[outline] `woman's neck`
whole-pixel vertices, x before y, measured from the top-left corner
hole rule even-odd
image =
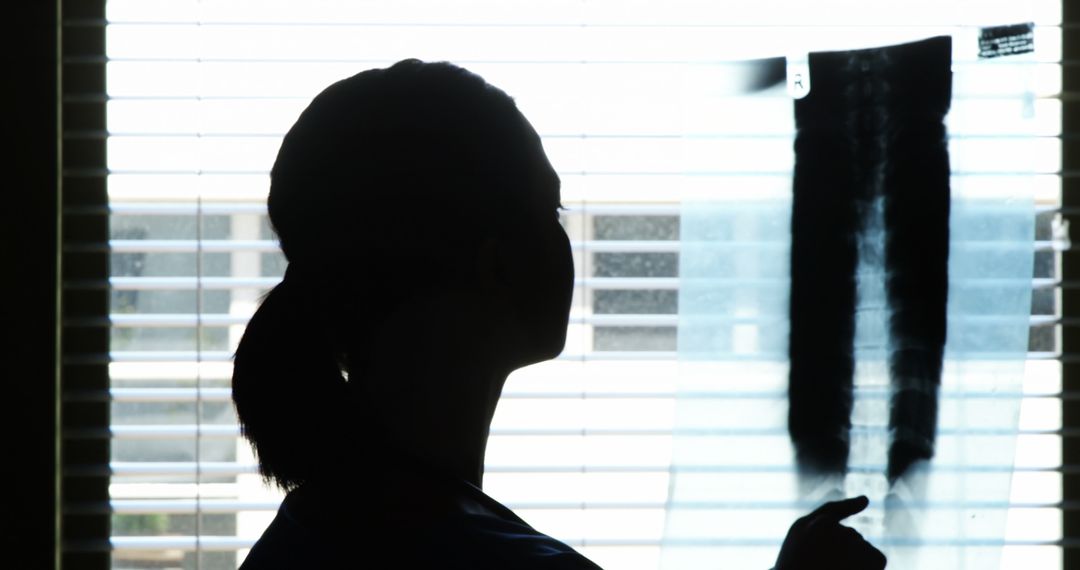
[[[506,340],[505,325],[499,324],[492,308],[485,305],[481,295],[472,289],[447,287],[430,291],[396,307],[377,328],[378,334],[350,355],[350,362],[357,362],[358,374],[350,376],[350,383],[355,383],[354,395],[359,399],[354,406],[384,430],[386,445],[391,445],[444,473],[481,487],[490,425],[504,384],[514,366],[510,364],[511,346]]]
[[[365,375],[357,406],[362,407],[380,432],[374,436],[381,440],[381,444],[441,474],[466,481],[478,487],[482,486],[486,448],[492,419],[507,375],[464,365],[453,354],[437,358],[430,353],[424,358],[400,359],[398,364],[391,364],[394,359],[383,360],[387,366],[373,367]]]

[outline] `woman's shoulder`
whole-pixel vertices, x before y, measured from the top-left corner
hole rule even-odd
[[[294,502],[287,497],[274,519],[245,559],[242,570],[274,570],[292,568],[363,568],[376,561],[380,567],[457,569],[596,570],[597,566],[565,544],[534,529],[500,504],[485,495],[464,490],[465,498],[480,507],[439,516],[422,515],[414,517],[377,518],[357,512],[351,523],[338,526],[317,524],[294,515]]]
[[[332,538],[300,524],[286,513],[284,503],[274,518],[253,546],[240,566],[240,570],[282,570],[296,568],[308,568],[333,567],[332,563],[338,556],[337,549]]]
[[[447,550],[461,549],[455,554],[468,563],[461,567],[476,568],[516,568],[526,570],[599,570],[596,565],[566,544],[534,529],[519,519],[514,520],[483,514],[467,514],[462,516],[459,523],[447,529],[435,540],[441,544],[447,544]]]

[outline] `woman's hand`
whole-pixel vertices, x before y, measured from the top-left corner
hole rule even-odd
[[[886,557],[852,528],[840,524],[840,521],[865,509],[869,502],[865,495],[840,501],[829,502],[796,521],[790,529],[781,548],[774,570],[828,569],[833,570],[880,570],[886,567]]]

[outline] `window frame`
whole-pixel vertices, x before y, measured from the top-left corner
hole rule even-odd
[[[60,159],[58,91],[60,87],[59,58],[59,1],[19,3],[4,11],[20,24],[4,35],[4,59],[6,76],[19,79],[19,88],[4,89],[2,101],[10,140],[18,141],[18,150],[8,163],[5,203],[8,215],[0,226],[0,253],[8,278],[0,280],[0,293],[6,301],[4,315],[11,334],[6,334],[0,353],[9,365],[1,424],[8,437],[4,458],[19,468],[11,483],[20,485],[6,509],[5,518],[18,523],[6,527],[4,561],[16,567],[53,568],[59,563],[58,408],[59,379],[56,364],[60,338],[58,326],[59,234],[60,185],[58,176]]]
[[[1080,426],[1080,331],[1075,321],[1080,314],[1080,290],[1076,287],[1080,274],[1080,249],[1073,248],[1062,253],[1061,304],[1062,322],[1061,331],[1062,386],[1061,400],[1062,412],[1062,502],[1061,506],[1062,525],[1063,568],[1071,568],[1080,565],[1080,460],[1080,438],[1077,430]],[[1080,79],[1080,4],[1063,1],[1062,34],[1062,146],[1061,201],[1063,218],[1074,228],[1080,223],[1080,139]]]
[[[60,378],[59,421],[61,515],[60,526],[60,567],[107,569],[111,566],[109,490],[110,439],[92,436],[110,430],[108,358],[109,334],[108,244],[109,216],[106,182],[106,115],[105,0],[60,0],[58,22],[61,44],[59,104],[61,160],[58,171],[62,189],[59,210],[62,240],[59,248],[62,278],[59,283],[61,348],[57,362]]]

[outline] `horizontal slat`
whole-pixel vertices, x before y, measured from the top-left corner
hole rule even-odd
[[[104,364],[113,362],[122,363],[139,363],[231,362],[233,354],[227,351],[112,351],[107,354],[99,353],[73,354],[63,358],[64,364]],[[556,357],[555,361],[675,361],[678,354],[674,351],[594,351],[585,353],[564,353]],[[787,357],[786,353],[761,351],[754,353],[710,353],[710,357],[715,360],[736,361],[784,361]],[[1028,360],[1060,360],[1064,362],[1080,362],[1080,355],[1066,355],[1056,352],[1033,351],[1026,354]],[[991,361],[1000,359],[1000,355],[987,353],[964,353],[967,358],[974,360],[982,359]],[[1006,355],[1006,360],[1011,360],[1011,355]]]
[[[791,173],[789,169],[723,170],[701,170],[688,173],[678,170],[673,166],[671,170],[612,170],[596,168],[568,169],[556,168],[556,174],[561,178],[572,176],[595,177],[670,177],[684,175],[722,180],[726,179],[759,177],[774,178],[789,178]],[[118,168],[65,168],[62,173],[64,177],[87,178],[101,178],[113,175],[167,176],[269,176],[269,161],[266,168]],[[1052,169],[1031,171],[1011,170],[954,170],[950,174],[954,177],[982,177],[991,176],[1003,178],[1029,178],[1035,176],[1055,176],[1067,179],[1080,178],[1080,171]]]
[[[129,277],[111,277],[108,281],[108,287],[114,290],[194,290],[198,289],[209,290],[236,289],[268,289],[274,287],[281,281],[281,277]],[[92,289],[106,288],[102,282],[82,281],[73,281],[63,284],[67,288],[83,288]]]
[[[107,244],[76,244],[65,246],[65,251],[78,252],[145,253],[170,253],[267,252],[278,253],[280,249],[276,240],[111,240]],[[677,253],[681,251],[681,242],[677,240],[570,240],[572,250],[593,253]],[[787,250],[788,244],[784,240],[769,241],[727,241],[709,242],[708,246],[715,249],[728,248],[741,250],[752,249]],[[1002,247],[1001,242],[986,241],[982,242],[966,242],[953,244],[953,249],[998,249]],[[1034,241],[1034,252],[1068,250],[1068,243],[1043,240]]]
[[[176,54],[166,55],[69,56],[64,58],[65,63],[77,65],[97,65],[113,63],[128,64],[215,64],[219,65],[262,64],[287,66],[300,64],[321,65],[353,64],[359,69],[387,67],[395,63],[396,59],[383,57],[335,57],[331,56],[313,57],[242,57],[219,55],[200,59],[198,55]],[[774,52],[761,54],[761,58],[732,59],[731,57],[708,59],[688,57],[680,57],[676,54],[666,58],[643,59],[639,57],[629,57],[621,58],[616,55],[602,55],[588,56],[575,60],[571,57],[504,58],[500,59],[485,56],[452,58],[454,63],[466,67],[515,64],[523,66],[582,65],[598,65],[673,66],[703,64],[718,67],[726,66],[741,68],[754,59],[778,58],[783,56]],[[954,59],[955,66],[983,67],[989,65],[1009,66],[1018,65],[1058,65],[1062,60],[1045,56],[1019,64],[1014,61],[997,61],[966,57]],[[743,91],[733,84],[730,92],[737,93]],[[727,30],[705,30],[711,33],[727,32]],[[876,46],[881,46],[882,42],[876,42]]]
[[[88,280],[66,280],[63,285],[65,289],[99,289],[110,288],[114,290],[186,290],[269,289],[281,281],[280,277],[111,277],[108,281]],[[588,277],[575,279],[575,286],[593,289],[616,290],[678,290],[679,278],[647,277]],[[779,287],[787,284],[789,280],[781,278],[733,279],[709,279],[710,286],[725,285],[735,287]],[[1036,278],[1031,280],[1033,289],[1070,288],[1080,288],[1080,281],[1064,282],[1049,278]],[[1014,284],[1015,280],[988,278],[964,282],[966,286],[995,287]]]
[[[150,253],[183,252],[187,253],[202,252],[280,252],[277,240],[111,240],[106,244],[81,244],[65,246],[65,251],[109,251],[113,253]],[[621,240],[583,241],[573,240],[571,244],[572,249],[599,253],[618,252],[665,252],[674,253],[679,251],[679,242],[674,240]],[[758,247],[785,247],[784,242],[761,242]],[[744,248],[756,246],[754,244],[742,242],[732,245]]]
[[[340,17],[341,13],[335,12],[335,18],[314,19],[311,14],[298,18],[296,12],[289,12],[294,19],[274,18],[263,19],[247,14],[242,18],[232,18],[225,21],[213,21],[198,17],[189,11],[178,10],[163,19],[156,13],[157,18],[64,18],[63,26],[72,28],[139,27],[153,26],[170,27],[181,26],[234,27],[239,25],[262,28],[316,27],[320,29],[347,28],[362,28],[479,27],[520,28],[576,27],[586,24],[591,28],[646,28],[657,27],[682,29],[707,28],[717,30],[764,27],[786,29],[799,29],[807,27],[854,27],[862,30],[878,28],[883,29],[906,28],[918,31],[927,30],[930,25],[924,19],[889,25],[881,22],[841,24],[835,21],[812,23],[792,21],[777,21],[774,14],[767,17],[759,15],[760,20],[745,20],[749,15],[739,11],[725,10],[723,21],[700,22],[684,14],[682,18],[675,17],[670,11],[630,19],[618,18],[597,19],[604,11],[589,13],[546,10],[540,13],[548,18],[537,18],[538,13],[513,14],[494,23],[488,18],[461,18],[462,13],[446,21],[447,16],[421,16],[410,11],[407,17],[383,17],[375,21],[367,17]],[[1068,30],[1080,28],[1077,24],[1060,22],[1060,16],[1046,6],[1040,13],[1047,17],[1034,19],[1035,28],[1041,30]],[[983,23],[950,21],[939,25],[960,29],[980,29],[994,24],[991,20]],[[404,7],[411,5],[407,2],[399,2]],[[999,17],[992,20],[1004,21]]]
[[[343,57],[312,55],[308,56],[283,54],[279,56],[260,55],[244,57],[239,55],[209,54],[202,58],[191,49],[186,53],[164,54],[137,53],[107,56],[67,56],[64,63],[79,65],[123,64],[128,65],[158,64],[163,65],[240,65],[245,64],[291,66],[306,64],[313,66],[353,65],[358,69],[386,67],[394,63],[393,58],[353,54]],[[642,53],[620,56],[615,53],[580,53],[576,60],[571,53],[562,57],[549,51],[544,53],[541,48],[533,53],[523,53],[515,56],[495,58],[487,54],[474,54],[460,53],[459,58],[449,54],[448,48],[443,52],[457,64],[468,68],[514,64],[525,67],[534,66],[594,66],[631,65],[643,67],[654,66],[678,66],[704,64],[714,67],[745,68],[748,57],[743,59],[731,58],[709,60],[689,54],[670,53],[662,54],[655,50],[656,56],[642,57]],[[959,57],[953,60],[954,69],[968,67],[984,68],[988,66],[1020,66],[1033,67],[1056,64],[1060,61],[1052,56],[1039,56],[1044,52],[1037,50],[1034,58],[1021,63],[1010,60],[1004,62],[968,57]],[[745,90],[737,82],[732,81],[728,89],[734,94]],[[456,30],[459,37],[471,31],[463,26]],[[727,35],[745,30],[727,28],[722,31]],[[701,29],[698,33],[718,33],[716,29]],[[778,53],[762,54],[765,57],[780,57]],[[771,28],[770,32],[779,32],[783,28]],[[138,31],[153,32],[148,27]],[[713,53],[723,54],[722,47]]]
[[[229,202],[203,201],[201,205],[193,203],[155,202],[131,202],[113,201],[109,207],[94,207],[69,206],[64,209],[65,215],[200,215],[266,214],[265,195],[253,196],[251,202]],[[679,204],[606,204],[597,202],[581,207],[574,203],[566,204],[566,215],[625,216],[679,216],[683,207]],[[1061,207],[1052,205],[1036,205],[1034,209],[1037,214],[1046,213],[1060,213],[1068,215],[1080,215],[1080,208]]]
[[[491,436],[540,437],[562,437],[657,436],[785,437],[789,434],[786,428],[684,428],[664,429],[642,428],[596,428],[592,427],[550,428],[505,428],[493,427],[490,432]],[[63,437],[69,440],[110,438],[114,440],[209,438],[232,438],[241,436],[237,425],[152,424],[148,425],[113,425],[109,428],[71,428],[63,431]],[[970,427],[966,428],[939,427],[937,433],[941,436],[1002,436],[1025,435],[1059,435],[1072,438],[1080,437],[1080,428],[1046,429],[1014,429]],[[889,426],[853,426],[850,431],[854,434],[879,435],[890,431]]]
[[[81,364],[119,362],[158,362],[167,363],[190,362],[231,362],[233,354],[227,351],[113,351],[107,354],[87,354],[65,356],[64,362],[70,364],[83,363]],[[565,361],[673,361],[676,356],[673,351],[598,351],[586,353],[563,353],[554,360]],[[730,359],[749,360],[760,360],[763,355],[730,354]],[[779,358],[783,356],[778,353],[774,357]]]
[[[201,474],[208,476],[227,476],[247,474],[254,474],[258,472],[258,466],[253,463],[215,462],[204,461],[200,462],[169,462],[157,461],[135,462],[114,462],[104,465],[100,464],[86,465],[69,465],[64,468],[64,475],[74,477],[90,477],[103,476],[126,477],[159,476],[193,476]]]
[[[240,24],[263,27],[312,26],[324,27],[357,26],[372,27],[490,25],[521,27],[525,26],[582,25],[614,27],[708,27],[713,28],[771,26],[799,27],[817,24],[798,21],[794,15],[786,15],[787,20],[777,20],[777,15],[761,13],[771,4],[763,4],[761,8],[742,11],[724,10],[723,21],[699,21],[701,4],[684,2],[662,5],[670,8],[658,11],[656,7],[632,4],[625,12],[623,3],[617,3],[618,14],[601,9],[592,12],[559,10],[517,11],[517,6],[510,7],[510,12],[496,12],[479,17],[468,11],[416,11],[417,1],[400,0],[382,12],[359,11],[342,14],[339,8],[334,11],[333,17],[318,17],[342,4],[328,3],[323,12],[298,11],[282,7],[276,7],[259,14],[246,10],[244,4],[232,2],[234,18],[210,19],[180,2],[179,8],[163,13],[155,10],[156,4],[133,0],[111,0],[107,19],[65,16],[62,23],[66,27],[94,28],[110,26],[152,25],[171,26],[193,24],[234,26]],[[1080,24],[1061,21],[1060,0],[1041,0],[1023,5],[1024,21],[1032,21],[1038,29],[1059,28],[1063,30],[1080,29]],[[991,1],[975,21],[958,21],[950,14],[942,24],[960,28],[980,28],[1007,20],[1017,20],[1014,3],[1000,2],[995,6]],[[920,29],[929,26],[924,13],[919,20],[902,19],[895,22],[894,26]],[[870,26],[886,26],[882,21],[864,24]],[[832,18],[828,26],[842,25]],[[429,3],[420,1],[419,6],[430,7]],[[263,7],[262,3],[248,4]],[[867,14],[874,21],[879,19]]]
[[[163,64],[276,64],[284,66],[301,64],[320,65],[355,64],[359,69],[390,66],[395,61],[386,57],[351,55],[347,57],[319,56],[262,56],[248,57],[224,55],[209,55],[203,58],[189,50],[187,54],[178,53],[174,54],[148,55],[129,54],[110,56],[70,56],[64,58],[65,63],[80,64],[106,64],[111,63],[134,64],[154,63]],[[559,65],[609,65],[616,64],[645,66],[706,64],[717,67],[725,66],[741,68],[746,66],[746,60],[726,57],[725,60],[689,57],[674,53],[645,60],[639,56],[620,57],[616,54],[583,54],[576,61],[569,53],[565,58],[549,54],[532,54],[536,57],[510,57],[498,58],[477,54],[471,58],[467,54],[451,58],[456,64],[467,67],[511,64],[544,66]],[[953,60],[954,69],[965,66],[1018,65],[1011,61],[1000,62],[968,57],[960,57]],[[700,29],[699,33],[722,33],[743,32],[754,33],[750,30],[727,27],[720,29],[716,28]],[[1057,64],[1060,60],[1044,56],[1026,63],[1032,67],[1042,64]],[[470,33],[469,28],[464,26],[457,29],[459,35]],[[766,54],[762,57],[781,57],[778,53]],[[685,32],[685,27],[668,32]],[[732,86],[732,92],[738,92],[739,88]],[[776,28],[768,31],[776,32],[783,28]],[[1042,52],[1036,51],[1036,57]]]
[[[107,502],[86,502],[67,505],[64,509],[64,514],[150,514],[154,513],[173,514],[233,514],[245,511],[276,511],[280,507],[281,501],[249,501],[222,499],[114,499]],[[758,511],[763,510],[792,510],[809,511],[818,506],[817,502],[763,501],[711,501],[670,503],[662,501],[635,502],[609,501],[560,502],[556,501],[538,502],[508,502],[503,505],[513,510],[573,510],[684,509],[698,510],[713,509]],[[968,501],[912,501],[904,504],[910,508],[932,510],[982,509],[993,510],[1016,509],[1043,509],[1080,510],[1080,502],[1021,502],[972,500]]]
[[[311,97],[298,94],[259,94],[255,93],[238,95],[219,94],[193,95],[186,93],[156,94],[114,94],[110,95],[76,94],[65,95],[63,101],[74,103],[99,103],[113,101],[151,101],[155,102],[166,101],[207,102],[224,101],[255,101],[298,102],[302,104],[310,101]],[[1033,100],[1076,100],[1078,92],[1069,91],[1054,93],[1032,94]],[[973,94],[966,97],[971,100],[986,101],[1009,99],[1015,99],[1014,95],[990,94],[982,96]],[[1064,66],[1080,66],[1080,61],[1074,62],[1065,62]],[[784,96],[754,95],[766,98],[772,97],[778,99]]]
[[[226,202],[204,201],[200,203],[167,203],[149,202],[127,203],[119,201],[111,201],[107,208],[107,213],[114,215],[192,215],[263,214],[267,213],[265,194],[256,202]]]
[[[157,537],[135,536],[113,536],[107,541],[90,541],[65,543],[64,550],[73,552],[104,551],[120,552],[157,550],[206,551],[231,551],[251,547],[257,539],[253,537],[249,538],[204,535],[199,537],[189,536],[167,536]],[[1001,540],[973,538],[961,540],[936,539],[921,539],[922,545],[979,546],[1061,546],[1067,548],[1080,548],[1080,540]],[[572,547],[639,546],[660,547],[661,539],[612,539],[594,538],[573,540],[562,537],[555,537]],[[752,547],[768,546],[780,547],[782,536],[771,539],[715,539],[696,541],[684,545],[701,546]],[[683,541],[669,540],[664,541],[664,545],[683,545]],[[889,541],[878,539],[875,544],[884,545]]]
[[[187,253],[202,252],[206,253],[227,252],[279,252],[278,242],[274,240],[216,240],[212,239],[194,240],[174,240],[146,239],[144,240],[110,240],[107,245],[103,244],[97,246],[85,244],[66,246],[64,251],[109,251],[113,253],[173,253],[178,252]]]
[[[69,319],[64,322],[69,326],[108,326],[120,328],[139,327],[181,327],[204,326],[225,326],[246,325],[252,315],[206,314],[129,314],[117,313],[101,319]],[[588,325],[610,327],[671,327],[678,325],[678,315],[670,314],[609,314],[575,315],[571,314],[569,323],[573,325]],[[726,319],[733,323],[750,323],[777,320],[749,317],[731,317]],[[1054,324],[1039,316],[1039,324]]]
[[[130,139],[200,139],[282,139],[287,132],[216,131],[206,132],[193,128],[189,130],[97,130],[65,131],[64,138],[68,140],[103,141],[111,138]],[[793,130],[788,132],[691,134],[678,132],[666,133],[633,132],[613,133],[540,133],[542,140],[580,139],[601,140],[605,139],[634,141],[645,139],[689,142],[706,140],[719,141],[770,140],[791,140],[797,133]],[[1027,142],[1035,139],[1076,140],[1076,134],[1048,134],[1005,132],[978,133],[950,132],[948,138],[955,141],[979,140]]]
[[[725,399],[739,399],[784,400],[787,396],[786,391],[733,391],[729,390],[699,391],[604,392],[600,391],[552,392],[518,391],[506,390],[501,395],[501,399],[547,400],[572,399],[577,400],[585,398],[621,400],[626,399]],[[69,391],[65,396],[65,401],[97,401],[157,403],[220,402],[231,402],[231,388],[112,388],[107,391]],[[940,398],[944,400],[956,399],[962,400],[1029,398],[1080,400],[1080,392],[1054,393],[1006,392],[1001,391],[985,392],[957,392],[945,390],[940,393]],[[875,399],[885,399],[892,396],[889,390],[856,388],[854,392],[858,398]]]
[[[257,465],[252,463],[208,462],[114,462],[107,465],[72,465],[65,467],[63,475],[73,477],[111,476],[118,477],[174,476],[187,477],[199,474],[221,476],[257,473]],[[670,472],[670,465],[621,464],[617,465],[485,465],[485,473],[529,474],[560,473],[646,473],[661,474]],[[973,465],[954,466],[937,464],[935,470],[953,472],[987,473],[1016,472],[1080,474],[1080,465],[1051,467],[1027,466]],[[743,473],[747,474],[794,473],[794,466],[756,465],[730,465],[726,466],[711,466],[681,467],[682,471],[704,473]],[[883,467],[879,465],[852,465],[848,470],[853,473],[880,473]]]
[[[116,253],[208,252],[280,252],[277,240],[110,240],[107,245],[82,244],[65,247],[65,251],[109,251]],[[598,253],[619,252],[667,252],[672,253],[680,251],[679,242],[674,240],[616,240],[590,241],[571,240],[571,248],[575,250],[585,250]],[[758,247],[778,248],[787,246],[782,242],[775,242],[762,242],[758,244],[742,242],[733,245],[741,248]],[[1050,242],[1045,242],[1048,249]]]
[[[187,500],[189,499],[153,500],[114,499],[107,502],[93,502],[72,504],[64,508],[65,514],[151,514],[155,513],[170,514],[232,514],[244,511],[276,511],[280,505],[280,501],[246,501],[215,499]]]
[[[111,536],[104,550],[119,551],[142,551],[166,549],[171,550],[211,552],[216,551],[234,551],[239,549],[250,548],[255,542],[256,538],[245,538],[229,536],[199,535],[186,537],[180,536],[161,537],[139,536]],[[81,549],[89,550],[92,543],[65,544],[65,550],[74,551]]]
[[[936,25],[959,25],[974,27],[1013,21],[1032,21],[1041,25],[1058,25],[1062,22],[1060,2],[1053,0],[1032,0],[1020,5],[1000,0],[979,0],[979,11],[944,10],[940,3],[929,0],[911,0],[900,5],[887,2],[866,2],[866,8],[840,0],[823,0],[808,6],[797,2],[785,4],[788,9],[778,11],[776,2],[748,2],[735,4],[738,8],[692,1],[674,0],[658,4],[604,0],[594,0],[585,5],[577,1],[555,0],[538,4],[490,2],[441,4],[410,0],[398,0],[375,11],[371,5],[337,1],[305,4],[301,11],[290,3],[268,3],[246,0],[203,6],[193,2],[178,2],[176,7],[163,14],[154,8],[159,4],[128,0],[112,0],[106,12],[111,23],[143,22],[244,24],[253,23],[263,26],[283,26],[321,24],[328,28],[360,24],[396,28],[405,23],[434,26],[451,26],[466,23],[489,26],[521,25],[542,26],[565,25],[586,26],[712,26],[724,24],[728,26],[805,26],[822,24],[912,27]]]
[[[66,326],[129,328],[162,327],[216,327],[246,325],[251,318],[251,314],[234,314],[148,313],[138,314],[116,313],[106,318],[70,318],[63,321]],[[569,325],[588,325],[600,327],[678,327],[679,319],[678,314],[602,314],[580,315],[571,314]],[[1058,325],[1069,326],[1080,326],[1080,318],[1062,318],[1051,315],[1032,315],[1029,320],[1031,326],[1038,327]],[[732,317],[713,317],[715,322],[729,322],[733,324],[775,324],[787,318],[786,316]],[[954,321],[972,320],[989,322],[994,320],[994,316],[955,316]],[[1014,317],[1000,317],[1011,322]]]
[[[207,199],[200,203],[190,202],[128,202],[113,200],[107,207],[95,208],[67,207],[64,213],[73,214],[151,215],[195,215],[266,214],[266,194],[256,197],[250,202],[220,202]],[[678,216],[682,208],[678,204],[619,204],[589,203],[586,207],[571,203],[566,205],[568,214],[585,214],[612,216]]]
[[[144,327],[185,327],[202,326],[207,327],[245,325],[250,319],[252,315],[208,314],[132,314],[116,313],[105,318],[93,319],[71,319],[64,321],[67,326],[107,326],[117,328]]]
[[[106,283],[98,281],[68,281],[63,285],[67,288],[77,288],[100,289],[107,286],[115,290],[189,290],[202,289],[206,290],[237,289],[268,289],[276,285],[281,281],[279,277],[112,277]],[[575,279],[575,286],[597,289],[640,290],[647,289],[678,289],[678,280],[673,278],[594,277]],[[738,280],[747,285],[781,284],[782,280]]]

